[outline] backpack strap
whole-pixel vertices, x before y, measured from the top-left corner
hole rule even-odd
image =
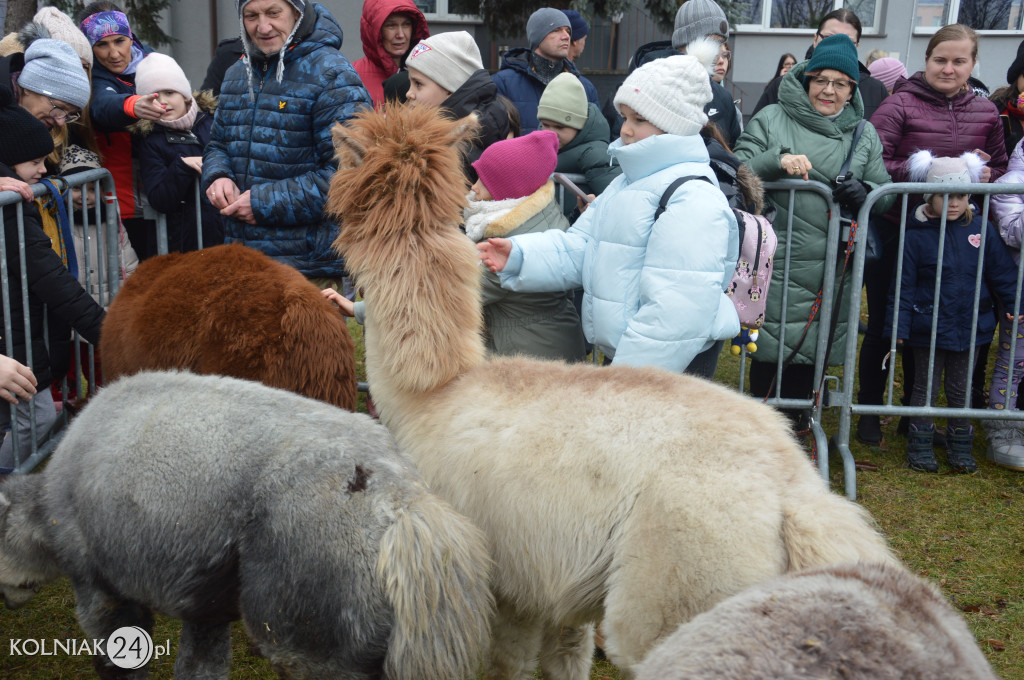
[[[658,207],[653,218],[657,220],[664,212],[672,196],[678,187],[687,182],[695,179],[705,181],[713,185],[710,179],[704,176],[698,175],[690,175],[675,179],[666,189],[660,199]]]
[[[41,178],[39,181],[48,191],[55,209],[55,216],[65,248],[68,270],[77,278],[79,271],[70,222],[65,202],[67,200],[66,193],[69,187],[68,183],[61,177]],[[63,189],[58,186],[58,182],[63,185]]]

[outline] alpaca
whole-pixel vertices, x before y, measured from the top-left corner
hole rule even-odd
[[[313,284],[294,269],[241,244],[221,245],[189,253],[174,253],[147,259],[125,283],[111,304],[102,329],[100,351],[106,381],[145,370],[184,369],[203,374],[219,374],[252,380],[318,399],[350,411],[355,409],[357,393],[353,343],[346,324]]]
[[[608,657],[626,673],[681,623],[755,583],[793,570],[845,561],[896,561],[864,509],[830,492],[791,435],[787,421],[771,408],[712,382],[653,369],[546,362],[519,357],[487,359],[481,334],[480,268],[474,245],[458,228],[466,198],[457,145],[472,133],[472,120],[449,121],[421,108],[391,107],[382,112],[365,112],[332,131],[340,164],[329,191],[329,209],[343,220],[335,245],[365,291],[366,373],[382,419],[435,491],[484,529],[494,561],[492,585],[497,604],[487,671],[489,678],[527,679],[538,657],[546,678],[584,680],[591,665],[593,623],[603,618]]]
[[[75,589],[79,622],[88,639],[106,639],[121,626],[139,626],[151,633],[154,610],[183,621],[174,677],[229,678],[231,621],[241,618],[250,637],[283,677],[359,679],[472,678],[488,641],[493,602],[488,586],[489,557],[482,533],[431,491],[385,430],[371,418],[253,382],[218,376],[146,372],[120,380],[100,391],[73,421],[44,473],[11,477],[0,483],[0,585],[9,607],[24,604],[35,586],[66,573]],[[142,678],[147,671],[120,672],[105,655],[93,658],[101,677]]]
[[[689,621],[659,644],[642,663],[637,674],[638,680],[682,680],[688,678],[715,678],[719,680],[747,680],[841,678],[848,680],[891,680],[954,677],[964,680],[995,680],[996,676],[967,626],[936,588],[906,570],[892,566],[861,563],[811,569],[753,586]]]

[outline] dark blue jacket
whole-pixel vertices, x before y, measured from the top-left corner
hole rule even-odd
[[[969,225],[958,222],[948,222],[944,245],[936,343],[936,348],[951,351],[966,351],[970,348],[972,329],[971,320],[975,297],[974,293],[982,228],[986,231],[984,256],[982,261],[983,277],[979,295],[978,344],[989,342],[996,328],[992,295],[996,295],[1007,312],[1012,309],[1015,300],[1017,265],[992,224],[983,223],[979,211],[975,207],[975,217]],[[901,285],[900,308],[897,337],[905,340],[907,347],[928,347],[930,342],[939,240],[939,219],[924,219],[919,208],[908,217]],[[891,330],[894,290],[890,296],[888,326]]]
[[[133,127],[135,134],[134,144],[139,167],[140,181],[152,207],[167,216],[168,252],[189,252],[198,249],[195,190],[198,174],[182,161],[182,157],[201,156],[209,142],[213,123],[213,101],[199,96],[200,111],[190,131],[173,130],[150,121],[141,121]],[[223,218],[209,202],[204,192],[200,192],[202,219],[203,248],[223,243]]]
[[[540,98],[546,85],[531,68],[528,57],[531,51],[528,47],[512,48],[503,56],[500,69],[492,77],[499,93],[512,100],[520,114],[522,131],[524,135],[539,128],[537,113]],[[563,59],[563,70],[578,76],[583,85],[589,102],[598,104],[597,90],[591,82],[580,74],[571,61]]]
[[[299,270],[308,277],[340,277],[344,264],[331,247],[338,227],[323,214],[330,180],[336,169],[331,132],[334,123],[346,121],[359,110],[372,107],[369,96],[347,58],[340,53],[343,32],[329,12],[321,4],[309,4],[295,36],[298,42],[285,50],[283,77],[278,83],[276,54],[268,60],[255,52],[250,64],[246,59],[230,67],[223,82],[211,138],[204,155],[203,191],[217,178],[230,177],[242,192],[250,190],[255,226],[230,218],[225,220],[225,242],[241,242]]]
[[[131,135],[126,128],[139,120],[124,111],[125,101],[136,94],[134,74],[113,74],[96,60],[91,75],[92,93],[89,105],[89,111],[103,165],[113,176],[122,219],[143,217],[142,202],[133,170],[134,152]],[[135,40],[135,44],[148,54],[153,50]]]
[[[479,130],[466,149],[463,159],[464,174],[472,185],[479,178],[471,163],[479,159],[485,148],[496,142],[506,139],[510,130],[510,122],[506,108],[498,98],[497,89],[492,78],[486,70],[481,69],[474,72],[461,87],[446,98],[440,107],[455,119],[460,119],[475,112],[479,123]]]

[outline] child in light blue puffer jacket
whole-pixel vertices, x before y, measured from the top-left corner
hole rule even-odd
[[[555,230],[478,243],[481,258],[491,271],[500,272],[501,285],[515,291],[569,290],[583,286],[583,321],[586,338],[618,364],[645,365],[712,378],[722,343],[739,332],[738,317],[725,291],[734,271],[739,236],[735,219],[710,166],[707,149],[699,133],[708,120],[702,109],[712,99],[707,70],[717,52],[717,44],[690,44],[687,54],[653,61],[635,70],[619,89],[613,101],[625,119],[620,138],[611,144],[608,152],[619,162],[623,171],[565,233]],[[708,181],[687,181],[673,193],[664,213],[654,219],[660,200],[675,179],[694,175]]]

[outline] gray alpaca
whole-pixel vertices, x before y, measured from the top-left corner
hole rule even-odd
[[[227,678],[230,664],[230,622],[241,618],[249,635],[284,678],[463,678],[472,676],[487,645],[493,603],[488,586],[490,562],[483,536],[470,522],[429,491],[411,463],[398,451],[385,429],[369,418],[291,393],[238,379],[182,373],[144,373],[118,381],[101,391],[75,419],[44,473],[8,479],[0,485],[0,585],[9,608],[26,603],[36,586],[66,574],[74,586],[79,623],[89,639],[105,638],[122,625],[152,630],[153,610],[184,621],[174,670],[177,678]],[[103,655],[93,659],[101,678],[142,678],[146,670],[122,671]]]
[[[855,563],[809,569],[758,584],[727,599],[684,624],[653,649],[637,670],[636,680],[680,680],[698,678],[721,680],[816,680],[829,677],[850,680],[931,680],[937,678],[956,678],[960,680],[997,680],[969,629],[938,589],[898,565]]]

